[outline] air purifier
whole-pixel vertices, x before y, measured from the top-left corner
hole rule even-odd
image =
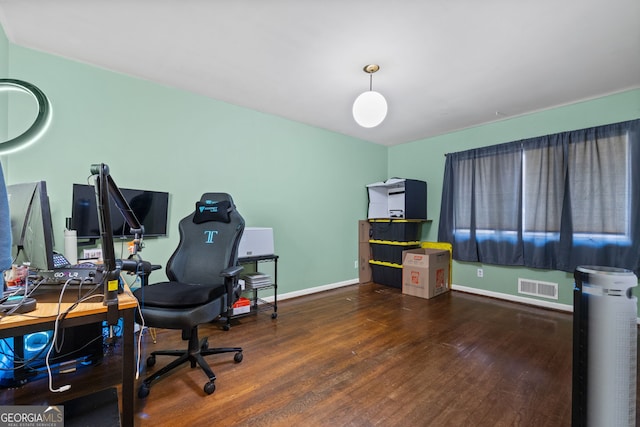
[[[580,266],[574,271],[575,284],[574,293],[573,336],[572,427],[595,427],[636,426],[637,309],[637,298],[633,296],[632,289],[638,285],[638,279],[633,272],[625,269],[596,266]]]

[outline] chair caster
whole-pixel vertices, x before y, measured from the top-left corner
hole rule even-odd
[[[271,317],[272,319],[276,319],[278,315],[275,311],[274,313],[272,313]]]
[[[156,361],[156,360],[155,356],[149,356],[147,359],[146,363],[147,367],[153,367],[155,365]]]
[[[234,361],[235,363],[239,363],[242,362],[243,358],[243,353],[241,352],[237,352],[234,356]]]
[[[150,387],[145,384],[142,384],[139,388],[138,393],[138,397],[142,399],[146,398],[149,395],[150,391]]]
[[[225,331],[229,331],[230,330],[230,326],[229,324],[225,324],[223,327],[224,332]]]
[[[211,382],[207,382],[204,386],[204,392],[208,395],[212,395],[210,394],[214,393],[216,387],[215,386],[214,382],[210,381]]]

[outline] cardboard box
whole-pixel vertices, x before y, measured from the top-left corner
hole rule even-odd
[[[449,276],[449,252],[445,250],[425,248],[403,251],[403,258],[402,293],[428,299],[444,293],[450,291]]]
[[[359,279],[359,284],[368,283],[372,281],[372,270],[369,261],[371,258],[371,251],[369,243],[364,242],[360,242],[359,245],[358,261]]]
[[[367,220],[359,220],[358,223],[358,231],[359,237],[358,242],[360,243],[364,243],[368,242],[371,238],[371,225],[369,221]]]
[[[273,230],[272,228],[258,227],[246,227],[239,243],[238,252],[238,258],[271,255],[274,255],[274,245]]]
[[[233,311],[233,315],[245,314],[250,312],[250,300],[246,298],[242,297],[240,297],[233,305],[232,307]]]

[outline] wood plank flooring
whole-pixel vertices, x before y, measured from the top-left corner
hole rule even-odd
[[[136,402],[138,426],[290,426],[570,426],[571,420],[572,316],[567,314],[453,291],[430,300],[402,295],[399,290],[373,284],[352,286],[280,302],[277,320],[272,320],[269,312],[242,318],[227,333],[214,324],[201,327],[201,336],[209,336],[210,346],[243,346],[245,360],[239,364],[233,363],[233,354],[207,357],[218,378],[214,395],[206,396],[202,390],[206,379],[202,372],[187,365],[152,386],[149,397]],[[56,403],[76,396],[50,396],[45,379],[32,382],[18,389],[0,391],[2,404],[45,402]],[[98,389],[112,382],[119,370],[119,356],[110,356],[99,366],[79,369],[73,381],[91,383]],[[183,347],[179,332],[160,330],[157,345],[151,342],[149,334],[143,336],[143,366],[147,354],[154,349]],[[171,359],[158,357],[154,371]],[[67,384],[65,376],[54,379],[57,384]]]

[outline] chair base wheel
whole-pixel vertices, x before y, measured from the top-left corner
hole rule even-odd
[[[213,394],[216,388],[214,383],[212,382],[207,382],[204,386],[204,392],[209,395]]]
[[[145,384],[142,384],[139,388],[138,393],[138,397],[142,399],[146,398],[149,395],[150,391],[150,387]]]
[[[213,393],[216,388],[215,384],[216,376],[204,358],[209,355],[233,353],[235,363],[240,363],[243,359],[243,349],[240,347],[221,347],[211,348],[207,338],[199,339],[197,327],[194,327],[189,337],[189,345],[187,350],[157,350],[151,353],[147,359],[147,366],[150,367],[156,364],[156,356],[165,356],[174,357],[175,359],[160,369],[154,372],[150,372],[139,387],[138,393],[138,397],[142,399],[149,395],[151,385],[175,369],[186,364],[190,364],[192,368],[200,367],[208,378],[208,382],[203,385],[204,392],[208,395]]]
[[[155,356],[149,356],[147,359],[146,363],[147,367],[153,367],[155,365],[156,361],[156,360]]]

